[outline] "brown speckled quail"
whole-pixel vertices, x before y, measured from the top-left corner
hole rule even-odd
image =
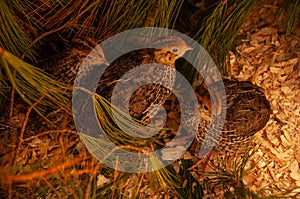
[[[159,83],[163,79],[168,87],[172,88],[175,82],[175,78],[176,74],[175,69],[175,61],[179,58],[184,55],[185,52],[193,49],[188,46],[184,40],[177,36],[168,36],[157,40],[153,44],[154,48],[135,50],[121,56],[111,63],[105,71],[100,80],[96,92],[110,101],[112,95],[113,89],[116,84],[121,77],[130,70],[137,66],[144,64],[148,64],[146,70],[141,72],[140,76],[143,78],[149,78],[150,82],[156,79]],[[171,94],[171,91],[165,87],[158,84],[153,83],[142,86],[135,90],[130,99],[124,99],[124,101],[129,101],[129,113],[134,118],[142,121],[148,123],[151,117],[156,114],[157,110],[153,109],[150,112],[150,107],[155,104],[162,105],[167,97]],[[165,65],[164,70],[158,72],[155,68],[155,64]],[[133,85],[139,83],[140,79],[129,79],[129,85]],[[125,89],[120,92],[127,92]],[[123,93],[117,93],[121,95]]]
[[[166,36],[153,42],[153,48],[142,49],[129,52],[119,57],[108,66],[102,75],[97,87],[96,93],[104,97],[110,101],[113,89],[117,82],[125,73],[142,64],[150,64],[148,69],[141,74],[145,79],[151,75],[151,80],[158,80],[159,83],[163,76],[166,84],[171,87],[173,86],[175,79],[175,61],[183,55],[187,51],[192,49],[184,40],[177,36]],[[51,69],[51,73],[59,80],[68,84],[72,84],[84,59],[97,44],[94,40],[88,38],[86,39],[75,38],[71,43],[63,55],[63,59],[56,64]],[[157,84],[148,84],[136,90],[131,97],[129,101],[129,106],[130,114],[133,118],[141,120],[144,122],[148,123],[150,118],[157,113],[155,109],[148,110],[154,104],[163,104],[165,100],[171,93],[169,89]],[[153,63],[169,66],[164,69],[162,74],[156,73],[150,65]],[[133,79],[131,83],[135,84],[137,80]],[[100,53],[100,57],[105,56]]]
[[[235,80],[223,79],[226,95],[227,104],[226,105],[226,114],[223,128],[220,128],[218,122],[216,124],[212,124],[212,133],[220,133],[219,139],[208,143],[214,144],[214,149],[221,153],[231,154],[235,153],[247,145],[254,134],[265,126],[269,119],[271,110],[269,102],[265,97],[263,89],[247,81],[240,82]],[[216,116],[218,110],[223,111],[225,110],[220,109],[221,104],[216,103],[216,107],[211,107],[210,96],[208,90],[202,86],[195,87],[195,90],[201,105],[202,105],[200,109],[201,117],[198,131],[196,135],[196,139],[198,143],[202,144],[209,127],[211,124],[212,117]],[[223,93],[214,92],[213,94],[219,95]],[[206,138],[210,140],[210,137]]]

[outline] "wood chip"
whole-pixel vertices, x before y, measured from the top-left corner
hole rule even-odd
[[[241,80],[250,80],[264,89],[267,98],[270,102],[272,110],[271,118],[267,125],[261,132],[257,133],[253,142],[260,144],[260,148],[251,158],[250,162],[254,162],[260,160],[251,175],[247,175],[244,180],[251,190],[258,191],[263,189],[263,196],[280,194],[279,189],[291,190],[291,194],[300,193],[300,113],[300,72],[294,68],[299,68],[299,52],[300,40],[297,35],[285,35],[281,33],[280,26],[260,24],[261,29],[253,30],[254,23],[263,23],[266,16],[266,7],[257,7],[253,12],[253,16],[248,19],[241,31],[242,34],[248,34],[250,40],[240,44],[237,48],[240,56],[234,56],[234,52],[230,55],[230,62],[235,66],[240,66],[239,70],[235,70],[231,77]],[[254,21],[261,17],[254,13],[261,13],[261,16],[265,16],[261,21]],[[268,17],[274,12],[268,11]],[[252,179],[253,174],[257,179]]]

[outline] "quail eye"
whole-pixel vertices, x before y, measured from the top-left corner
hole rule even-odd
[[[179,49],[177,48],[172,48],[171,51],[173,53],[178,53],[179,51]]]
[[[209,109],[207,105],[204,105],[204,109],[206,110],[210,110]]]

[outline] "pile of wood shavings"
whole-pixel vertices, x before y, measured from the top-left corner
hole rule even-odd
[[[232,70],[232,77],[241,81],[248,80],[261,87],[265,90],[265,94],[271,105],[272,112],[270,120],[264,129],[255,136],[254,142],[261,145],[259,149],[251,158],[249,166],[258,162],[252,172],[244,177],[244,182],[249,188],[255,192],[263,190],[262,196],[277,195],[288,193],[287,195],[293,197],[300,197],[300,65],[299,61],[300,53],[300,39],[299,34],[295,33],[288,35],[281,33],[279,26],[266,26],[263,28],[252,30],[246,29],[256,24],[251,15],[241,34],[247,34],[249,39],[245,40],[237,48],[238,53],[230,55],[230,63]],[[267,7],[256,10],[255,14],[264,12]]]

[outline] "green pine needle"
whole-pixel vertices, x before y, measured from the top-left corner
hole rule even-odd
[[[25,33],[17,22],[15,17],[13,9],[5,2],[7,1],[0,1],[0,30],[1,34],[0,39],[0,47],[2,47],[6,49],[14,54],[19,57],[24,55],[28,58],[35,61],[34,57],[35,53],[33,49],[30,47],[31,41],[31,40],[28,35],[28,34]]]
[[[20,59],[7,51],[0,47],[0,67],[4,70],[6,78],[15,89],[22,99],[30,105],[32,105],[39,100],[41,100],[38,106],[33,107],[41,116],[45,107],[54,107],[58,106],[63,107],[68,111],[68,100],[70,93],[66,91],[66,86],[54,80],[47,74],[40,69],[33,66]],[[8,82],[1,84],[4,85],[8,85]]]

